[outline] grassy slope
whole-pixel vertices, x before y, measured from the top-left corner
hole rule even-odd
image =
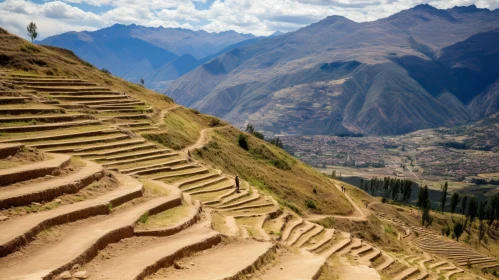
[[[282,205],[297,208],[301,212],[307,211],[328,214],[348,214],[353,211],[352,207],[330,180],[303,163],[295,159],[284,151],[270,144],[251,135],[248,134],[249,152],[238,146],[237,139],[240,131],[232,127],[214,130],[210,143],[195,153],[196,157],[210,163],[226,172],[238,175],[260,189],[274,195]],[[313,200],[318,209],[308,209],[305,204],[305,200]],[[289,166],[289,170],[281,169],[276,166]]]
[[[214,117],[201,114],[198,111],[182,107],[178,107],[166,114],[164,120],[164,124],[161,125],[162,131],[158,133],[148,134],[143,134],[144,137],[148,139],[159,143],[165,146],[178,150],[184,149],[186,147],[195,143],[199,136],[201,130],[205,128],[226,125],[226,123]]]
[[[235,128],[222,129],[214,137],[220,147],[216,149],[211,146],[202,151],[202,159],[227,172],[239,175],[253,184],[275,195],[276,199],[282,203],[302,211],[306,211],[305,200],[309,199],[314,201],[318,209],[312,211],[319,213],[350,214],[353,209],[327,178],[303,163],[296,160],[284,151],[251,136],[249,140],[252,151],[248,152],[237,146],[237,137],[241,131]],[[63,49],[34,45],[0,28],[0,69],[20,73],[29,73],[45,75],[53,75],[85,79],[121,92],[125,92],[155,107],[155,119],[160,116],[159,111],[176,105],[166,96],[146,89],[136,84],[130,83],[103,72],[80,59],[71,52]],[[182,149],[196,142],[200,132],[203,128],[226,125],[225,123],[213,117],[201,114],[196,111],[179,107],[166,113],[161,131],[146,137],[177,150]],[[279,169],[272,165],[271,160],[283,160],[290,166],[290,170]],[[315,187],[317,193],[312,192]]]

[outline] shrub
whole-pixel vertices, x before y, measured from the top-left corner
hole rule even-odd
[[[213,117],[210,122],[209,125],[211,127],[216,127],[220,125],[221,123],[219,119],[214,117]]]
[[[264,136],[263,133],[255,131],[255,132],[252,133],[254,136],[260,139],[264,140]]]
[[[454,236],[455,236],[457,241],[458,241],[463,232],[464,229],[462,224],[459,222],[458,222],[454,224],[453,230]]]
[[[314,201],[309,199],[308,198],[305,202],[306,207],[310,209],[317,209],[317,207]]]
[[[111,75],[111,72],[108,70],[104,68],[103,67],[100,71],[106,74]]]
[[[451,232],[450,228],[448,227],[450,226],[445,226],[441,228],[441,232],[443,236],[449,236]]]
[[[291,170],[291,168],[289,164],[285,161],[280,159],[272,159],[271,162],[271,164],[275,166],[277,168],[284,170]]]
[[[83,63],[86,67],[93,68],[95,67],[90,63],[86,61],[83,62]]]
[[[207,145],[205,147],[209,148],[218,149],[220,148],[218,144],[219,143],[213,140],[212,140],[210,141],[209,141]]]
[[[238,139],[238,143],[240,147],[246,150],[249,150],[249,144],[248,146],[247,136],[241,133],[240,135],[239,133]]]
[[[297,206],[290,202],[286,201],[279,201],[281,204],[288,208],[292,210],[296,213],[300,215],[301,214],[301,210]]]
[[[191,108],[188,110],[197,115],[198,115],[201,113],[197,110],[192,108]]]

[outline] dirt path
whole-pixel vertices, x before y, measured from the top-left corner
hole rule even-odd
[[[171,260],[176,259],[184,253],[189,251],[195,252],[201,249],[207,249],[220,242],[220,235],[217,231],[210,230],[209,222],[201,222],[175,235],[164,238],[142,238],[135,237],[115,244],[102,251],[100,255],[116,256],[108,259],[96,259],[85,266],[97,279],[142,279],[143,276],[154,272],[166,265],[168,266]],[[148,242],[140,242],[141,238],[150,241]]]
[[[291,280],[314,279],[325,262],[325,258],[313,254],[302,249],[299,253],[295,254],[292,253],[286,254],[278,259],[278,263],[273,267],[268,270],[262,275],[256,278],[260,280]],[[360,279],[369,279],[367,278],[357,278]]]
[[[181,260],[181,265],[185,265],[189,269],[176,269],[170,267],[159,272],[148,279],[168,279],[175,280],[188,279],[193,280],[216,279],[230,279],[240,274],[255,263],[259,258],[265,256],[272,248],[274,244],[267,242],[259,242],[246,240],[241,242],[233,243],[223,246],[218,246],[203,252],[193,257]]]
[[[365,265],[352,265],[345,257],[341,257],[340,260],[341,265],[337,267],[340,268],[338,272],[339,279],[346,280],[371,279],[374,280],[381,280],[380,275],[376,271],[376,270]]]
[[[165,117],[168,112],[176,109],[180,107],[181,107],[181,106],[177,104],[178,105],[175,105],[169,108],[161,110],[160,114],[159,115],[159,121],[155,124],[163,124],[163,121]]]
[[[336,219],[344,219],[354,221],[367,221],[367,215],[362,210],[353,200],[346,192],[344,194],[346,199],[348,200],[354,209],[354,212],[350,215],[346,216],[338,215],[310,215],[304,218],[306,220],[311,221],[315,221],[323,219],[329,217]],[[341,192],[341,188],[338,184],[334,184],[337,189]]]
[[[200,135],[197,141],[193,144],[185,148],[185,151],[188,151],[187,150],[192,152],[192,150],[200,148],[207,144],[209,139],[209,132],[216,129],[221,129],[229,127],[230,126],[222,126],[220,127],[213,127],[205,128],[200,131]]]

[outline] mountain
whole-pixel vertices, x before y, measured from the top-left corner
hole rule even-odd
[[[169,63],[177,64],[188,63],[170,76],[178,77],[179,72],[185,73],[202,63],[195,64],[188,56],[198,60],[217,53],[230,46],[256,37],[250,34],[242,34],[232,31],[217,33],[211,33],[204,31],[195,31],[178,28],[165,28],[161,27],[155,28],[139,26],[133,24],[128,26],[117,24],[110,27],[91,32],[86,31],[80,32],[69,32],[49,37],[39,42],[42,44],[69,49],[82,58],[99,68],[104,68],[121,77],[130,81],[137,82],[143,77],[147,82],[151,76],[161,77],[161,73],[172,67]],[[160,83],[164,80],[156,80],[149,83]],[[155,73],[164,66],[160,73]]]
[[[172,61],[153,72],[150,76],[146,78],[146,86],[151,89],[159,91],[164,91],[171,82],[189,72],[199,66],[233,49],[249,45],[257,42],[264,37],[256,37],[229,46],[218,52],[198,60],[188,53]]]
[[[340,16],[331,16],[319,22],[290,33],[264,39],[252,45],[231,50],[202,65],[170,84],[165,93],[181,104],[198,109],[202,112],[219,116],[241,127],[250,122],[268,134],[322,134],[355,133],[388,135],[404,133],[424,128],[465,123],[472,119],[475,110],[468,106],[474,98],[486,91],[499,77],[496,67],[499,56],[497,41],[499,37],[499,10],[492,11],[472,6],[441,10],[428,5],[419,5],[386,18],[371,22],[357,23]]]
[[[469,107],[473,114],[474,119],[480,119],[487,116],[490,116],[498,112],[499,112],[499,79],[498,79],[481,94],[474,98],[469,105]]]

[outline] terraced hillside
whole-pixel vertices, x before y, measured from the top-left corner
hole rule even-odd
[[[68,74],[70,70],[84,72],[77,61],[55,75],[45,75],[47,69],[19,72],[7,67],[1,72],[0,115],[0,274],[2,279],[294,279],[348,279],[355,277],[409,279],[440,278],[449,279],[457,274],[470,275],[461,264],[427,254],[403,239],[392,241],[408,247],[397,252],[387,251],[373,242],[362,240],[345,231],[325,227],[308,220],[310,212],[333,218],[342,218],[356,222],[367,222],[373,217],[368,209],[360,209],[348,195],[339,191],[339,185],[291,160],[263,142],[250,138],[250,145],[260,147],[249,151],[233,149],[224,139],[233,133],[242,133],[220,121],[177,106],[145,90],[123,90],[128,85],[94,69],[89,72],[113,83]],[[237,162],[228,166],[209,157],[205,160],[200,154],[210,155],[214,149],[222,160],[230,152],[241,161],[259,162],[245,169],[266,167],[267,173],[261,175],[259,183],[268,176],[302,176],[302,182],[316,182],[313,190],[301,190],[291,184],[277,191],[279,185],[271,180],[263,187],[243,178],[252,176],[250,170],[241,170]],[[292,204],[301,196],[311,195],[317,193],[327,199],[315,197],[319,209],[308,209]],[[277,174],[267,158],[289,161],[289,169]],[[48,49],[27,45],[38,50],[47,65],[56,60]],[[4,51],[11,61],[23,64],[29,56]],[[233,167],[242,178],[240,191],[236,193]]]

